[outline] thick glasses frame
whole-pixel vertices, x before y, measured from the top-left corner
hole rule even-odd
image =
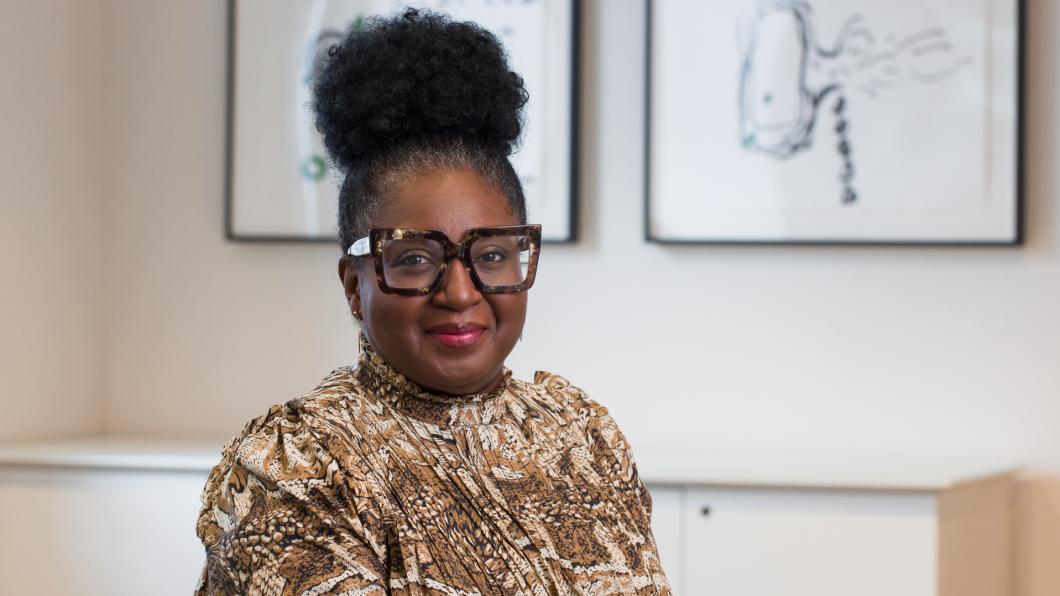
[[[516,293],[529,289],[534,282],[541,242],[541,224],[470,228],[459,241],[454,244],[443,231],[402,228],[371,228],[367,237],[360,238],[349,247],[347,253],[354,257],[372,255],[379,287],[384,293],[407,296],[419,296],[432,294],[440,287],[453,260],[458,258],[468,272],[475,287],[482,293]],[[429,239],[439,242],[444,252],[444,258],[434,281],[428,286],[416,288],[392,288],[386,281],[384,272],[383,247],[387,241],[401,239]],[[514,285],[498,286],[484,284],[474,268],[469,250],[472,243],[483,238],[507,235],[525,235],[530,241],[526,277],[522,282]]]

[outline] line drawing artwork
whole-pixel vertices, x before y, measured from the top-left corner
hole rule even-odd
[[[293,92],[292,100],[294,108],[290,112],[295,120],[293,129],[296,133],[297,159],[296,167],[299,175],[302,219],[308,232],[316,236],[326,235],[333,209],[329,206],[330,197],[334,195],[329,186],[329,178],[336,175],[326,155],[321,138],[315,127],[315,117],[310,107],[313,83],[326,63],[331,47],[342,42],[348,30],[364,27],[364,15],[358,15],[341,28],[325,26],[327,2],[317,2],[312,4],[306,28],[300,41],[303,48],[298,70],[294,74],[298,80],[290,87]]]
[[[740,142],[744,150],[761,153],[772,159],[788,160],[814,147],[817,122],[829,116],[839,162],[838,175],[840,204],[848,207],[858,204],[854,144],[856,127],[849,120],[850,101],[885,101],[888,92],[910,84],[931,85],[944,81],[972,64],[972,58],[960,52],[951,41],[945,27],[930,26],[902,35],[891,33],[881,34],[868,26],[860,14],[852,14],[844,20],[831,46],[823,46],[816,30],[814,7],[807,0],[761,0],[754,5],[737,27],[741,64],[738,89]]]
[[[358,30],[364,27],[365,17],[359,14],[343,28],[331,27],[322,27],[323,16],[315,13],[310,20],[312,27],[306,33],[297,89],[301,90],[297,101],[308,108],[298,114],[308,119],[305,123],[298,123],[298,130],[315,131],[313,116],[308,109],[312,83],[322,70],[328,58],[330,47],[341,43],[348,30]],[[328,173],[329,166],[319,139],[315,138],[311,141],[307,139],[300,139],[300,152],[302,156],[298,165],[300,173],[304,179],[315,183],[323,180]]]

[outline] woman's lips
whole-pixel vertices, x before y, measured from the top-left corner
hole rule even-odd
[[[437,341],[447,346],[454,347],[464,347],[472,345],[483,335],[486,330],[484,327],[472,325],[442,325],[427,329],[427,335]]]

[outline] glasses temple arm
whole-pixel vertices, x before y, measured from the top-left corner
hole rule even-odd
[[[352,256],[363,256],[370,253],[370,244],[369,237],[363,237],[354,242],[347,251],[348,254]]]

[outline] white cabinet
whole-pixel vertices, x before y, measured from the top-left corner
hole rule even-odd
[[[0,466],[0,575],[3,594],[49,595],[72,594],[91,596],[138,594],[185,596],[191,594],[203,563],[203,548],[194,534],[200,494],[206,479],[206,472],[133,470],[125,469],[82,469],[59,467]]]
[[[677,595],[695,596],[931,596],[935,593],[936,533],[935,498],[931,493],[802,489],[739,488],[688,488],[683,496],[684,510],[682,550],[683,560],[676,568],[684,575],[671,578]]]
[[[745,482],[747,477],[721,472],[746,469],[732,465],[713,475],[689,473],[686,483],[660,466],[645,466],[661,473],[646,478],[653,502],[652,527],[663,566],[676,596],[933,596],[936,582],[936,493],[930,488],[913,489],[906,483],[867,489],[786,488]],[[105,441],[95,443],[43,445],[0,450],[0,573],[6,594],[189,594],[203,564],[203,551],[194,533],[199,496],[210,468],[219,459],[216,445],[189,446]]]

